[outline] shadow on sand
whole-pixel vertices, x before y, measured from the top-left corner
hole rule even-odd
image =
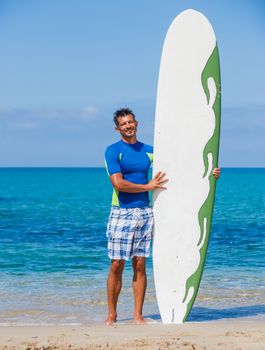
[[[191,312],[187,320],[187,321],[196,322],[211,321],[225,319],[234,319],[238,318],[255,316],[259,315],[260,316],[265,315],[265,305],[253,305],[251,306],[245,306],[228,308],[220,309],[201,307],[194,307]],[[160,315],[158,314],[153,314],[151,315],[145,315],[145,317],[157,321],[161,320]]]

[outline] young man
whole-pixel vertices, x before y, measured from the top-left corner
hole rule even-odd
[[[107,284],[108,306],[108,316],[106,322],[107,325],[112,325],[117,320],[117,310],[116,312],[118,298],[122,285],[122,274],[126,260],[132,259],[133,272],[134,312],[134,319],[136,323],[144,323],[145,321],[142,315],[142,310],[147,283],[146,270],[146,257],[149,257],[153,226],[153,213],[150,204],[148,192],[157,188],[161,188],[165,189],[164,185],[166,181],[164,172],[159,171],[152,180],[148,182],[148,171],[151,165],[153,156],[153,147],[138,141],[136,137],[138,123],[133,112],[127,108],[116,110],[114,114],[115,130],[119,132],[121,136],[121,140],[107,147],[105,154],[105,161],[107,170],[113,187],[112,206],[107,227],[108,247],[108,255],[111,260],[111,264]],[[217,179],[220,174],[220,169],[216,168],[213,173]]]

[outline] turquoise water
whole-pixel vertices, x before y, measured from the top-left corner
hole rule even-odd
[[[109,265],[106,247],[105,229],[108,216],[112,189],[104,168],[0,168],[0,324],[86,324],[103,321],[106,313],[106,281]],[[196,302],[189,318],[190,321],[202,321],[244,317],[248,319],[265,317],[265,210],[265,169],[222,169],[222,176],[218,183],[212,229],[204,275]],[[124,273],[123,288],[120,298],[119,309],[120,320],[124,321],[131,318],[133,310],[131,283],[132,274],[129,262]],[[152,274],[152,258],[147,263],[149,279],[144,314],[155,321],[159,320]]]

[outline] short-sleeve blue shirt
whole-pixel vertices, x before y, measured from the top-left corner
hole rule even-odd
[[[116,173],[122,173],[124,180],[138,184],[144,184],[148,183],[148,171],[151,166],[153,158],[153,147],[138,141],[134,144],[129,144],[121,140],[109,146],[108,146],[105,152],[105,162],[108,175],[110,176]],[[145,207],[150,205],[149,195],[148,192],[132,193],[118,191],[114,189],[112,199],[112,205],[127,208]]]

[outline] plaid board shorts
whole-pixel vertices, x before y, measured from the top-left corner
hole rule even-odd
[[[108,255],[110,259],[121,259],[128,260],[134,256],[147,257],[150,255],[150,246],[152,237],[153,225],[153,211],[151,207],[137,208],[121,208],[113,206],[111,209],[108,222],[106,235],[108,239]]]

